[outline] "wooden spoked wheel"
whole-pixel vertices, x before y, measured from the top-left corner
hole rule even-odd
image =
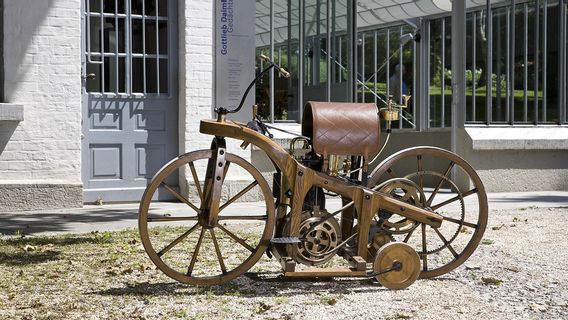
[[[209,210],[204,199],[210,198],[210,184],[205,172],[208,164],[213,158],[213,150],[201,150],[179,156],[162,168],[154,177],[144,193],[139,210],[139,229],[142,242],[147,253],[155,265],[168,276],[178,281],[194,285],[212,285],[227,282],[245,273],[258,261],[267,248],[273,234],[275,219],[273,197],[268,184],[259,171],[243,159],[233,154],[225,153],[225,160],[222,181],[218,221],[214,226],[209,225],[203,218]],[[152,200],[159,189],[171,194],[186,206],[173,206],[171,210],[160,208]],[[261,204],[251,212],[240,209],[238,199],[261,200]],[[179,176],[182,187],[186,180],[186,191],[181,191],[170,185],[172,180],[177,181]]]
[[[421,269],[420,278],[429,278],[444,274],[456,268],[470,257],[480,242],[486,227],[488,211],[487,198],[482,182],[472,167],[458,155],[443,149],[432,147],[417,147],[400,151],[387,158],[377,167],[369,180],[370,187],[387,189],[393,197],[397,192],[397,184],[407,180],[403,187],[399,187],[400,199],[409,199],[407,202],[433,211],[443,216],[444,220],[441,227],[435,228],[419,223],[411,223],[403,218],[394,214],[388,221],[403,221],[407,229],[399,228],[395,231],[387,225],[380,231],[392,241],[399,241],[409,244],[419,254],[421,261]],[[396,188],[385,188],[390,184],[394,184]],[[409,194],[422,196],[405,197]],[[418,190],[412,190],[413,186]]]

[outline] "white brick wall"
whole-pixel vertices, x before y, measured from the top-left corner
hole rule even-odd
[[[180,109],[180,153],[200,149],[209,148],[211,137],[199,133],[199,120],[212,117],[213,93],[213,1],[207,0],[185,0],[179,2],[180,16],[179,44],[180,52],[180,77],[179,81],[180,93],[179,97]]]
[[[80,142],[81,122],[81,0],[57,0],[47,1],[25,0],[4,1],[4,46],[5,88],[6,102],[24,105],[24,121],[16,125],[0,123],[0,183],[56,183],[81,184]]]

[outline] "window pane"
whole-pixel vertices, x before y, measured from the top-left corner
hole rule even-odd
[[[154,20],[146,20],[145,37],[145,44],[146,54],[156,54],[156,21]]]
[[[543,39],[546,43],[542,54],[543,56],[542,66],[544,74],[542,78],[544,86],[542,88],[543,96],[546,106],[546,111],[541,111],[546,123],[559,123],[558,107],[560,95],[558,89],[558,85],[560,82],[559,67],[560,63],[559,58],[559,48],[558,44],[560,40],[560,24],[558,12],[559,8],[558,4],[553,1],[548,1],[548,5],[542,17],[546,17],[546,23],[541,24],[546,28],[542,30]]]
[[[443,124],[444,127],[451,127],[451,117],[452,95],[452,77],[451,54],[451,17],[444,18],[444,57],[443,80]]]
[[[430,56],[429,67],[430,71],[429,78],[429,127],[442,127],[442,99],[443,95],[442,88],[444,66],[443,63],[443,54],[442,50],[443,44],[443,19],[438,19],[430,22]]]
[[[131,67],[132,71],[132,75],[131,79],[132,83],[132,92],[137,93],[143,93],[144,91],[144,74],[143,59],[141,58],[132,58],[132,65]]]
[[[160,94],[168,94],[169,92],[169,87],[168,60],[166,59],[159,59],[159,78],[160,90]]]
[[[487,55],[488,44],[487,39],[487,15],[485,9],[477,13],[475,18],[475,58],[474,56],[476,68],[474,76],[475,76],[475,85],[476,89],[475,96],[475,117],[477,121],[487,122],[486,116],[487,94],[487,72],[488,70]]]
[[[146,61],[146,93],[157,93],[157,59],[151,58],[147,58]]]
[[[507,18],[507,7],[503,7],[492,10],[493,19],[492,22],[493,30],[492,34],[493,38],[492,59],[492,80],[491,85],[492,107],[492,122],[496,123],[508,121],[507,116],[507,48],[508,27]]]

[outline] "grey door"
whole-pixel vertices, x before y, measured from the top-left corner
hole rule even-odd
[[[177,56],[177,0],[85,0],[83,4],[83,45],[82,154],[82,175],[85,202],[92,202],[101,199],[105,201],[135,201],[139,200],[149,180],[159,168],[177,154],[178,143]],[[177,181],[171,181],[172,185],[177,185]]]

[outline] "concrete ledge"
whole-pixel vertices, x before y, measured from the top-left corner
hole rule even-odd
[[[71,208],[83,207],[83,190],[81,184],[46,184],[42,183],[36,184],[11,184],[0,184],[0,212],[13,212],[31,210],[48,209]]]
[[[22,105],[4,103],[0,103],[0,121],[23,121],[24,119],[24,106]]]
[[[470,143],[473,150],[568,150],[568,127],[466,127],[465,129],[468,141]]]

